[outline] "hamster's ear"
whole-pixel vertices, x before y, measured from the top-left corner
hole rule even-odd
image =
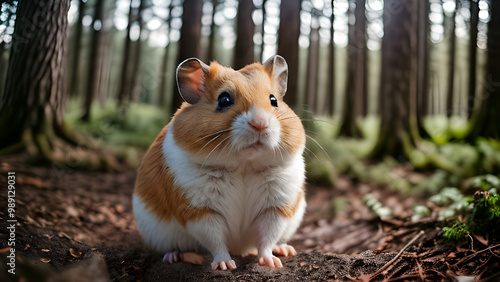
[[[194,104],[198,102],[204,94],[205,90],[205,83],[206,75],[208,72],[209,67],[197,58],[189,58],[182,62],[177,68],[176,75],[176,79],[179,92],[181,96],[184,100],[190,104]]]
[[[278,84],[281,98],[285,95],[287,89],[288,71],[288,67],[286,62],[284,58],[278,55],[275,55],[267,60],[263,65],[271,75],[271,76]]]

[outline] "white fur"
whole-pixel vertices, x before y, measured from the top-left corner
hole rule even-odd
[[[186,231],[175,219],[169,222],[158,220],[154,215],[149,212],[139,198],[134,193],[133,198],[133,211],[137,227],[142,236],[145,243],[153,249],[161,252],[165,252],[175,250],[189,249],[195,251],[200,251],[204,250]]]
[[[254,248],[259,248],[259,256],[271,257],[272,247],[278,243],[286,242],[297,229],[302,219],[306,204],[304,198],[300,203],[298,210],[292,218],[287,219],[278,214],[275,208],[284,206],[294,202],[304,183],[304,163],[302,155],[304,145],[293,155],[279,147],[281,127],[279,121],[271,114],[253,105],[250,111],[236,118],[231,131],[229,141],[221,153],[214,153],[209,156],[195,155],[184,150],[176,143],[170,126],[162,147],[166,163],[172,174],[177,188],[181,190],[193,209],[208,207],[217,212],[206,216],[195,222],[189,222],[184,229],[174,218],[171,222],[161,222],[148,212],[138,198],[134,196],[134,213],[138,227],[147,244],[159,251],[196,251],[197,242],[211,253],[215,261],[227,261],[231,259],[229,253],[241,255],[247,253]],[[267,129],[257,133],[248,122],[264,123]]]

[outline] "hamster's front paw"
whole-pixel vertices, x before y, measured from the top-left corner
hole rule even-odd
[[[273,255],[270,256],[260,257],[258,261],[259,265],[266,265],[273,268],[275,267],[280,268],[284,267],[283,266],[279,258],[278,258]]]
[[[182,259],[182,257],[180,253],[176,251],[172,251],[174,252],[166,252],[163,258],[163,262],[166,262],[170,264],[181,261]]]
[[[284,257],[291,256],[295,256],[297,253],[293,246],[286,244],[280,244],[282,245],[277,245],[273,247],[272,253],[275,255],[284,256]]]
[[[231,261],[213,261],[211,265],[213,270],[219,269],[224,270],[228,270],[226,269],[232,270],[236,269],[236,264],[234,260],[229,260]]]
[[[191,253],[189,252],[185,253],[181,253],[177,251],[173,251],[171,252],[166,252],[163,258],[163,262],[169,263],[170,264],[182,261],[188,263],[198,265],[202,265],[203,263],[203,256],[200,255],[196,253]]]

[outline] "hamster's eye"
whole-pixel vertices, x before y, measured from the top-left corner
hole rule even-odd
[[[217,111],[221,112],[232,106],[234,104],[233,100],[231,96],[228,92],[224,91],[219,95],[218,100]]]
[[[278,101],[276,97],[272,94],[270,96],[270,101],[272,106],[274,107],[278,107]]]

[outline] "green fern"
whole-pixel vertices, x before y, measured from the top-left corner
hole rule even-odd
[[[443,227],[443,232],[444,230],[443,236],[446,240],[450,241],[454,241],[454,242],[463,240],[464,239],[470,234],[469,227],[464,223],[456,221],[452,227]]]
[[[473,207],[465,223],[457,221],[454,223],[452,227],[443,227],[444,232],[443,237],[450,241],[459,241],[465,239],[467,235],[471,233],[483,235],[490,234],[492,238],[497,238],[500,234],[500,195],[494,194],[496,189],[491,189],[491,193],[487,191],[477,191],[472,198],[468,200],[468,204]]]

